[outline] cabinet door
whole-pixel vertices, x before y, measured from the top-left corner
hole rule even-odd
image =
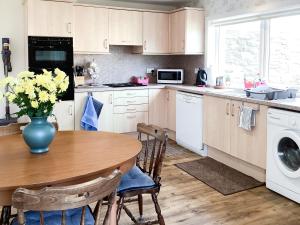
[[[170,52],[169,51],[169,14],[163,13],[144,12],[143,15],[143,40],[144,38],[143,47],[143,53],[156,53],[161,54]]]
[[[109,53],[108,32],[109,27],[108,18],[108,9],[102,8],[91,7],[81,6],[74,6],[74,52],[99,53]]]
[[[142,12],[126,10],[109,9],[109,43],[112,45],[134,45],[141,46],[142,44]]]
[[[203,141],[205,144],[222,151],[229,154],[230,152],[230,121],[231,117],[230,112],[230,100],[214,97],[208,96],[204,96],[203,99]]]
[[[54,109],[53,108],[53,113],[58,124],[59,130],[64,131],[70,131],[74,130],[74,101],[62,101],[56,103]]]
[[[148,112],[136,112],[134,113],[128,113],[118,114],[114,114],[114,132],[121,133],[136,132],[137,130],[137,124],[140,123],[144,123],[148,124]]]
[[[29,36],[51,36],[68,37],[72,36],[73,7],[72,3],[62,2],[49,1],[35,0],[28,0],[27,5],[27,11],[28,33]]]
[[[152,124],[158,126],[162,128],[166,128],[168,127],[167,114],[167,100],[166,96],[167,92],[165,89],[149,89],[149,124]]]
[[[82,92],[84,93],[75,93],[74,98],[74,106],[75,122],[74,121],[75,126],[75,130],[81,130],[80,122],[82,117],[84,108],[86,103],[87,97],[88,96],[87,92]]]
[[[173,131],[176,131],[176,90],[167,89],[167,128]]]
[[[94,98],[103,104],[103,106],[98,122],[98,126],[100,131],[106,131],[113,132],[113,92],[111,91],[107,91],[109,92],[94,92],[93,95]]]
[[[231,150],[230,154],[236,157],[252,164],[258,166],[262,168],[266,168],[266,153],[267,145],[266,147],[267,139],[267,108],[266,106],[248,103],[244,103],[244,105],[260,110],[256,112],[256,125],[251,131],[247,131],[239,127],[240,108],[243,103],[239,101],[231,101],[231,133],[230,138],[231,146]]]
[[[205,31],[204,26],[205,22],[204,15],[204,11],[200,11],[195,9],[189,9],[185,11],[186,15],[185,30],[185,53],[188,54],[203,54],[204,52],[204,47]]]
[[[170,34],[171,52],[174,53],[184,53],[185,51],[185,11],[181,11],[171,14],[170,25],[171,26],[170,29],[171,30]]]

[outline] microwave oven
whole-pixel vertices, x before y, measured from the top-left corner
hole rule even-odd
[[[157,83],[162,84],[182,84],[184,79],[184,73],[183,69],[158,69],[157,72]]]

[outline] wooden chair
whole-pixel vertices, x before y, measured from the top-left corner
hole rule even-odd
[[[28,124],[26,123],[13,123],[4,126],[0,126],[0,136],[12,135],[15,134],[21,134],[22,132],[22,127],[26,126]],[[1,212],[0,221],[0,225],[9,225],[9,220],[11,217],[11,206],[3,206]],[[58,130],[58,125],[57,123],[53,123],[54,127],[55,125],[56,130]]]
[[[13,193],[12,202],[13,206],[17,209],[18,214],[17,219],[12,220],[12,225],[21,225],[30,224],[39,221],[41,225],[48,224],[54,225],[57,224],[66,225],[68,221],[72,220],[72,224],[89,225],[93,224],[100,225],[100,211],[102,204],[102,199],[107,197],[108,201],[108,209],[102,224],[107,225],[109,224],[112,206],[115,200],[116,190],[119,184],[121,178],[121,174],[119,170],[115,170],[112,174],[104,178],[101,177],[85,183],[75,185],[60,187],[47,187],[40,190],[30,190],[23,188],[19,188]],[[94,212],[92,213],[88,205],[95,202],[97,202]],[[32,211],[28,211],[24,213],[24,210],[34,210]]]
[[[120,197],[118,203],[117,217],[119,222],[122,208],[135,224],[153,224],[158,223],[161,225],[165,224],[158,201],[157,196],[160,191],[161,181],[160,175],[165,154],[168,136],[166,131],[156,126],[141,123],[137,125],[138,138],[141,142],[143,135],[146,135],[146,141],[144,143],[142,152],[139,155],[136,162],[136,166],[123,176],[118,190],[118,196]],[[150,194],[157,214],[157,220],[144,222],[143,215],[143,194]],[[136,219],[125,204],[125,203],[134,201],[138,201],[139,207],[140,218]],[[131,197],[137,197],[138,197],[134,199]]]

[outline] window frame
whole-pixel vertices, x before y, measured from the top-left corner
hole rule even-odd
[[[290,16],[296,15],[300,15],[300,7],[279,11],[271,12],[256,14],[249,14],[240,16],[230,17],[223,19],[215,19],[207,18],[207,27],[206,62],[205,61],[206,68],[211,68],[212,74],[212,81],[215,81],[216,74],[220,74],[220,61],[219,57],[220,31],[221,26],[227,25],[231,25],[250,22],[259,21],[261,22],[260,33],[260,48],[259,71],[260,75],[262,79],[266,80],[268,84],[272,84],[270,81],[269,65],[270,59],[270,34],[271,30],[270,23],[271,19]],[[298,87],[300,90],[300,85]]]

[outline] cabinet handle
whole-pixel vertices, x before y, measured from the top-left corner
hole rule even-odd
[[[134,93],[129,93],[131,92],[127,93],[127,96],[132,96],[136,94]]]
[[[126,110],[130,112],[136,111],[136,108],[127,108]]]
[[[70,21],[68,24],[67,22],[67,31],[70,35],[72,32],[72,26],[70,25],[72,25]]]
[[[228,102],[226,105],[226,115],[229,115],[229,110],[230,104]]]
[[[132,119],[136,118],[135,114],[134,116],[127,116],[128,119]]]
[[[185,40],[182,40],[182,50],[185,50]]]
[[[232,104],[231,111],[231,116],[234,117],[235,113],[234,112],[235,106],[236,105]]]
[[[132,104],[137,102],[136,101],[127,101],[128,104]]]
[[[108,39],[104,39],[103,44],[103,46],[106,50],[108,47]]]
[[[167,101],[169,101],[170,93],[171,92],[167,91]]]
[[[146,45],[147,43],[145,39],[144,44],[144,49],[146,52],[147,47],[146,49]]]
[[[73,106],[71,105],[69,105],[68,112],[71,117],[73,114]]]
[[[112,94],[110,94],[109,97],[109,103],[112,104]]]

